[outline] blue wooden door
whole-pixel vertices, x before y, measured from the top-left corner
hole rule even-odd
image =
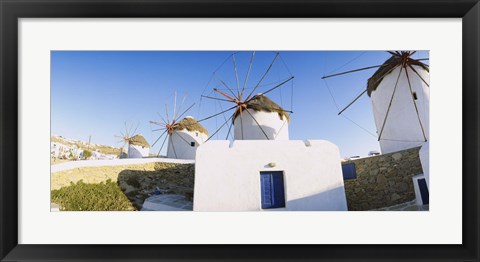
[[[275,208],[285,207],[285,200],[284,187],[283,172],[279,171],[270,171],[268,172],[260,172],[261,186],[261,197],[262,209]]]
[[[422,201],[424,205],[429,204],[429,193],[427,185],[425,179],[418,179],[418,183],[422,200]]]

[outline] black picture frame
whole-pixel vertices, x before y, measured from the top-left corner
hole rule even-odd
[[[0,245],[0,257],[2,261],[100,260],[111,261],[123,260],[142,261],[166,261],[217,260],[221,261],[242,260],[256,261],[260,260],[297,261],[301,260],[336,261],[479,261],[479,213],[478,146],[479,58],[479,27],[480,5],[477,0],[416,0],[412,1],[392,0],[299,0],[261,0],[257,1],[219,0],[142,0],[97,1],[85,0],[0,0],[1,35],[0,94],[0,194],[1,198]],[[463,90],[462,98],[463,142],[462,223],[463,244],[459,245],[22,245],[18,244],[18,116],[18,18],[52,18],[57,17],[97,17],[118,18],[141,17],[241,17],[252,18],[257,17],[274,18],[315,17],[356,18],[360,17],[381,18],[462,18],[463,51]]]

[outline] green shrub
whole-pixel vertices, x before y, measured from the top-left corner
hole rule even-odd
[[[87,159],[91,157],[92,155],[91,151],[87,150],[83,150],[83,154],[82,155],[84,159]]]
[[[60,205],[62,211],[128,211],[135,210],[132,204],[124,194],[116,183],[110,180],[97,184],[89,184],[85,183],[81,180],[75,184],[71,182],[70,186],[51,191],[51,201]]]

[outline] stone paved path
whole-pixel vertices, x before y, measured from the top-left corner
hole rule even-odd
[[[417,205],[415,200],[412,201],[400,204],[393,206],[383,208],[372,210],[373,211],[429,211],[429,205]]]
[[[54,203],[51,203],[51,212],[56,212],[61,211],[59,209],[59,205]]]
[[[181,195],[169,194],[162,194],[160,195],[155,195],[150,197],[146,199],[141,210],[142,211],[193,211],[193,202],[189,201],[185,197]]]

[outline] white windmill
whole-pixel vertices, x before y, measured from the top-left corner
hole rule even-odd
[[[194,103],[183,112],[179,114],[185,100],[185,96],[177,111],[176,106],[176,94],[175,96],[175,105],[172,119],[169,119],[168,110],[166,105],[166,118],[159,114],[162,120],[161,122],[157,121],[150,121],[150,123],[160,126],[161,127],[153,131],[163,131],[152,146],[154,145],[165,135],[164,140],[158,154],[158,156],[168,138],[167,158],[184,159],[195,159],[196,149],[208,139],[208,131],[196,120],[192,116],[187,116],[179,121],[178,120],[192,108]]]
[[[397,51],[393,52],[389,51],[392,56],[381,65],[367,67],[327,76],[322,77],[322,79],[346,74],[374,68],[378,68],[376,72],[368,79],[367,88],[342,110],[338,114],[340,115],[364,94],[366,93],[371,97],[372,108],[376,126],[378,139],[382,153],[389,153],[424,145],[429,139],[429,66],[421,61],[428,58],[416,59],[411,57],[417,52],[413,51]]]
[[[117,136],[115,137],[122,139],[118,142],[123,142],[122,150],[120,154],[120,158],[126,157],[129,158],[141,158],[149,156],[150,145],[141,134],[135,134],[138,128],[138,124],[133,132],[131,133],[132,127],[128,128],[125,122],[125,133],[121,132],[121,136]],[[126,155],[122,156],[123,154],[123,150],[127,145],[127,151]]]
[[[227,139],[233,124],[234,130],[233,140],[288,140],[289,136],[288,127],[290,119],[289,113],[293,111],[285,110],[265,95],[277,89],[278,89],[287,83],[292,82],[294,78],[287,69],[288,75],[274,82],[268,83],[264,83],[269,73],[277,60],[283,61],[278,52],[274,56],[272,61],[263,74],[259,75],[260,78],[257,83],[247,89],[247,84],[256,52],[252,52],[247,72],[244,78],[242,87],[240,86],[237,65],[237,61],[234,53],[229,57],[232,61],[235,75],[236,88],[229,85],[214,71],[214,75],[225,91],[218,88],[212,90],[223,96],[219,98],[210,96],[202,95],[202,97],[225,102],[234,103],[233,107],[216,114],[211,117],[223,114],[234,109],[233,113],[217,130],[211,137],[215,134],[231,120],[228,130]],[[252,95],[261,88],[264,89],[263,93],[259,93]],[[250,90],[247,94],[246,90]]]

